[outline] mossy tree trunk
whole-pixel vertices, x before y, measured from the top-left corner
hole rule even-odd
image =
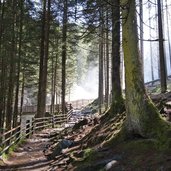
[[[126,107],[127,117],[125,127],[126,132],[130,135],[139,135],[143,137],[152,137],[156,136],[160,137],[160,135],[164,133],[168,124],[161,119],[157,110],[152,103],[146,93],[145,86],[144,88],[143,80],[142,67],[139,55],[138,38],[137,24],[136,11],[136,0],[122,0],[122,16],[123,20],[122,24],[123,36],[123,45],[125,65],[126,83],[125,81],[126,89]]]

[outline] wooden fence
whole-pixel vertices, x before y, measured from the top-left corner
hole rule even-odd
[[[82,100],[70,101],[72,102],[67,102],[67,106],[66,106],[69,111],[71,107],[71,105],[70,107],[71,104],[74,109],[79,108],[79,109],[86,106],[87,105],[95,99],[80,99]],[[37,108],[36,104],[35,106],[23,106],[22,111],[24,113],[36,113],[37,109]],[[61,105],[59,104],[55,105],[54,106],[54,112],[58,112],[61,111]],[[50,114],[51,110],[51,105],[46,105],[46,112],[49,112]]]
[[[37,118],[33,118],[31,121],[27,119],[24,130],[20,125],[6,132],[0,134],[0,155],[1,157],[3,153],[8,153],[10,148],[11,147],[19,142],[22,137],[22,139],[29,138],[35,131],[44,129],[49,127],[54,128],[56,124],[57,125],[68,122],[72,114],[72,110],[70,110],[66,115],[60,114],[62,115],[54,115],[50,117]]]

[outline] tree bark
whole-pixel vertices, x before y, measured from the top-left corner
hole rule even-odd
[[[0,128],[3,128],[4,124],[5,109],[4,107],[5,99],[4,101],[5,97],[5,83],[4,85],[5,79],[5,59],[3,54],[2,53],[2,49],[3,35],[2,37],[3,30],[4,14],[4,3],[5,5],[4,1],[2,2],[0,2],[0,81],[1,79],[0,86]]]
[[[170,63],[170,70],[171,68],[171,48],[170,35],[169,21],[169,17],[168,12],[169,14],[168,8],[168,4],[167,0],[165,0],[166,6],[166,16],[167,30],[168,44],[169,49]]]
[[[102,112],[103,99],[104,94],[103,91],[104,93],[104,88],[103,77],[104,71],[103,73],[104,69],[103,65],[104,63],[104,57],[103,59],[104,55],[104,23],[103,19],[104,15],[103,8],[101,8],[99,14],[100,12],[100,19],[99,17],[100,22],[99,35],[100,35],[99,42],[99,93],[98,97],[99,109],[99,114],[103,113]]]
[[[160,136],[165,134],[166,128],[168,125],[160,118],[157,110],[154,106],[146,93],[143,81],[142,66],[140,60],[138,42],[137,17],[136,19],[136,0],[122,0],[124,8],[122,8],[122,16],[123,20],[122,24],[123,36],[123,45],[125,65],[126,83],[125,81],[126,87],[126,110],[127,116],[126,120],[125,129],[128,135],[138,135],[144,137],[156,137],[160,138]]]
[[[106,15],[106,67],[105,71],[106,69],[105,74],[106,72],[105,77],[106,82],[105,85],[105,99],[106,109],[108,108],[109,104],[109,11],[107,8]]]
[[[166,92],[167,88],[167,80],[166,76],[167,78],[166,64],[164,51],[163,38],[163,28],[162,21],[161,6],[161,1],[159,0],[157,0],[158,14],[158,20],[159,36],[159,49],[160,65],[160,71],[161,87],[161,92],[164,93]]]
[[[39,83],[38,98],[37,113],[36,117],[43,117],[45,116],[46,108],[46,96],[47,78],[47,74],[48,58],[49,40],[49,34],[50,10],[50,0],[44,0],[43,7],[42,24],[42,31],[41,42],[40,59],[39,79]]]
[[[53,114],[54,112],[54,76],[55,72],[54,69],[55,71],[54,62],[54,58],[53,60],[54,56],[52,54],[52,66],[51,70],[52,74],[51,79],[51,100],[50,113]]]
[[[15,98],[14,112],[13,121],[13,127],[16,127],[17,126],[17,122],[18,112],[19,114],[18,109],[18,103],[19,95],[20,79],[21,63],[21,56],[22,40],[23,24],[23,5],[24,1],[22,0],[20,0],[20,21],[19,36],[19,41],[18,56],[17,71],[16,83]]]
[[[116,0],[113,2],[112,11],[112,77],[112,100],[111,113],[115,113],[114,114],[122,112],[124,110],[122,94],[121,86],[120,73],[120,0]]]
[[[144,44],[143,40],[144,34],[143,19],[143,4],[142,0],[139,0],[140,10],[140,49],[141,53],[140,57],[141,57],[142,68],[143,78],[144,76]]]
[[[154,80],[154,76],[153,63],[153,57],[152,46],[152,42],[150,41],[150,54],[151,68],[151,75],[152,81]],[[150,14],[151,11],[151,7],[149,7],[149,26],[151,27],[151,16],[150,18],[151,14],[150,16],[151,12]],[[152,38],[151,32],[151,28],[150,31],[149,29],[150,39]],[[149,3],[150,3],[150,2],[149,1]],[[152,83],[152,84],[153,84],[154,83]]]
[[[12,34],[11,42],[10,65],[9,80],[8,85],[9,83],[8,88],[7,98],[6,115],[6,129],[9,130],[11,129],[12,125],[12,121],[13,105],[14,88],[14,81],[15,65],[15,59],[16,51],[15,46],[16,48],[15,43],[16,43],[15,40],[15,30],[16,14],[16,3],[14,0],[10,3],[12,3],[12,26],[11,30]]]
[[[55,111],[55,95],[56,97],[56,105],[57,103],[57,95],[56,90],[57,76],[57,71],[58,57],[58,50],[59,46],[58,43],[58,39],[57,42],[57,53],[55,59],[54,74],[54,79],[53,83],[52,87],[53,85],[52,99],[51,103],[52,109],[53,114]]]
[[[20,108],[20,115],[21,117],[23,106],[24,99],[24,95],[25,81],[25,71],[23,71],[22,76],[22,82],[21,95]]]
[[[61,87],[62,91],[61,96],[62,112],[64,115],[66,112],[66,106],[65,97],[66,91],[65,93],[66,87],[66,65],[67,49],[67,28],[68,16],[67,12],[68,14],[68,0],[64,0],[64,5],[63,20],[62,38],[62,89]]]

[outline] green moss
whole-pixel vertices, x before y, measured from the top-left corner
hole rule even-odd
[[[113,147],[118,144],[124,141],[125,137],[125,133],[124,135],[125,131],[124,132],[122,128],[117,134],[112,136],[102,144],[104,148],[105,147],[108,146]]]
[[[75,160],[74,165],[77,166],[76,171],[80,171],[87,170],[87,168],[91,168],[91,166],[95,163],[93,163],[98,156],[97,152],[93,149],[92,148],[88,148],[84,150],[84,156],[82,161],[76,161]]]
[[[114,116],[115,115],[119,113],[123,113],[125,110],[125,103],[123,98],[119,96],[120,97],[115,97],[112,102],[112,104],[110,110],[110,115]]]
[[[20,138],[20,141],[16,144],[13,145],[9,148],[8,153],[3,153],[2,156],[3,159],[8,159],[11,154],[22,144],[26,141],[25,140],[23,137],[21,140]]]
[[[94,149],[88,148],[84,150],[84,158],[86,162],[92,161],[94,159],[95,155],[95,153],[96,153]]]

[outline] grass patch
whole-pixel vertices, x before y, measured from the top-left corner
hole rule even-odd
[[[19,142],[16,144],[14,144],[7,150],[8,151],[2,154],[2,158],[3,160],[7,160],[11,155],[21,144],[25,143],[25,139],[23,138],[21,138]]]

